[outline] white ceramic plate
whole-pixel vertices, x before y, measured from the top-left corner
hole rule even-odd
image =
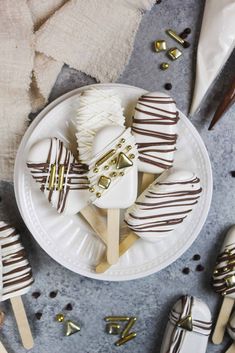
[[[189,169],[193,171],[200,177],[203,191],[200,201],[196,208],[181,226],[168,237],[156,244],[149,243],[139,239],[130,250],[120,258],[118,263],[103,274],[95,274],[95,267],[102,255],[105,247],[95,236],[79,215],[71,216],[59,215],[49,204],[32,179],[26,167],[26,162],[29,148],[37,141],[43,138],[55,136],[63,140],[71,148],[76,151],[75,128],[73,120],[76,115],[76,108],[79,103],[79,93],[88,87],[84,87],[66,94],[52,103],[41,112],[33,122],[25,134],[18,151],[15,167],[15,191],[17,203],[22,216],[28,228],[41,247],[53,258],[67,268],[85,276],[103,280],[117,281],[134,279],[146,276],[158,271],[175,261],[183,252],[187,250],[198,235],[206,219],[210,206],[212,194],[212,173],[208,155],[202,139],[187,117],[180,113],[179,136],[175,161],[175,166]],[[132,116],[134,107],[139,96],[146,92],[142,89],[120,84],[102,84],[95,87],[114,89],[120,95],[125,111],[125,115],[129,121]]]

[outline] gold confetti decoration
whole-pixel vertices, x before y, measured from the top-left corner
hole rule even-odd
[[[97,167],[93,169],[94,174],[95,173],[98,173],[99,171],[99,169]]]
[[[51,167],[49,181],[49,187],[48,185],[49,190],[52,190],[54,188],[55,182],[56,170],[56,166],[54,163]]]
[[[225,278],[225,282],[227,287],[230,288],[234,286],[235,284],[235,275],[232,275],[232,276]]]
[[[110,323],[106,324],[106,332],[111,335],[118,335],[120,332],[120,325],[116,323]]]
[[[170,29],[169,29],[167,30],[166,31],[166,32],[171,38],[175,40],[182,45],[183,45],[185,41],[180,37],[177,33]]]
[[[104,170],[109,170],[109,166],[107,165],[105,165],[104,168]]]
[[[67,320],[65,323],[65,334],[66,336],[70,336],[75,333],[79,332],[81,330],[79,325],[73,321],[71,320]]]
[[[121,169],[127,168],[132,166],[133,164],[133,162],[122,152],[118,155],[117,164],[116,162],[116,167],[118,170]]]
[[[166,42],[165,40],[156,40],[154,43],[155,51],[158,52],[165,51],[167,49]]]
[[[108,316],[103,319],[107,322],[116,321],[129,321],[130,317],[128,316]]]
[[[133,146],[129,145],[126,147],[127,151],[129,151],[133,148],[131,147]]]
[[[94,187],[90,187],[89,190],[92,194],[95,190]]]
[[[192,322],[192,317],[193,316],[189,315],[183,318],[179,321],[178,320],[177,326],[182,328],[188,331],[192,331],[193,327]]]
[[[115,172],[113,172],[109,175],[112,177],[116,177],[117,175],[117,173]]]
[[[114,149],[112,149],[103,156],[96,162],[95,166],[98,167],[104,163],[116,153],[116,150]]]
[[[168,69],[169,68],[169,64],[170,63],[165,62],[161,63],[160,68],[160,69],[164,71]]]
[[[110,187],[111,180],[110,178],[102,175],[99,179],[98,184],[99,187],[103,189],[108,189],[109,185]]]
[[[135,317],[131,317],[129,320],[129,321],[126,325],[122,333],[121,334],[121,338],[122,338],[126,337],[129,333],[131,329],[135,324],[137,320],[137,318]]]
[[[63,189],[64,179],[64,172],[65,168],[64,165],[60,165],[59,170],[58,182],[57,186],[57,190],[61,191]]]
[[[56,315],[56,320],[59,322],[63,322],[64,320],[64,315],[60,313]]]
[[[116,342],[115,343],[116,346],[120,346],[135,338],[137,335],[135,332],[130,333],[127,337],[126,335],[124,338],[122,338]]]
[[[178,48],[174,47],[174,48],[169,49],[167,53],[170,58],[170,59],[175,60],[179,58],[182,54],[182,53]]]
[[[101,197],[101,193],[99,192],[97,192],[96,195],[97,198],[100,198]]]
[[[123,137],[120,142],[122,143],[122,144],[126,142],[126,141]]]

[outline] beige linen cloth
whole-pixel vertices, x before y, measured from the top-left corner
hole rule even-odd
[[[16,0],[0,0],[0,44],[1,48],[0,63],[0,180],[12,181],[13,169],[16,152],[21,138],[27,127],[29,113],[42,108],[47,102],[51,90],[64,63],[93,77],[99,82],[113,82],[120,76],[132,53],[135,36],[144,12],[150,10],[156,0]]]

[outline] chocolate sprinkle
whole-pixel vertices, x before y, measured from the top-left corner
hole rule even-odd
[[[187,33],[183,32],[179,35],[182,39],[186,39],[188,37]]]
[[[185,28],[183,32],[187,34],[190,34],[191,33],[191,29],[190,28],[186,28],[186,30]]]
[[[195,254],[192,259],[195,261],[197,261],[201,259],[201,256],[199,254]]]
[[[190,47],[190,43],[186,41],[183,43],[183,47],[186,48]]]
[[[156,0],[156,4],[160,4],[162,1],[163,0]]]
[[[182,271],[183,274],[188,275],[190,273],[190,269],[187,267],[185,267]]]
[[[235,171],[232,171],[230,172],[232,177],[235,177]]]
[[[55,298],[57,296],[58,292],[59,291],[52,291],[52,293],[51,291],[49,295],[50,297],[51,298]]]
[[[36,314],[35,312],[35,316],[37,320],[40,320],[42,316],[42,313],[41,312],[37,312]]]
[[[166,83],[164,86],[165,89],[167,90],[171,90],[172,88],[172,84],[170,83]]]
[[[71,303],[69,303],[65,306],[65,310],[69,311],[73,310],[73,307]]]
[[[32,293],[32,297],[36,299],[39,297],[40,297],[41,293],[37,291],[36,291]]]
[[[203,267],[200,263],[198,266],[197,264],[196,271],[201,272],[204,270],[204,265]]]

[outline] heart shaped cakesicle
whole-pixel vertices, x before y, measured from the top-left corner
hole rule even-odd
[[[210,311],[207,305],[201,300],[192,296],[184,295],[175,304],[170,312],[169,319],[165,332],[161,348],[160,353],[205,353],[207,348],[209,335],[210,335],[212,324]]]
[[[234,305],[235,295],[235,224],[229,230],[226,236],[219,255],[218,254],[216,265],[213,273],[212,284],[215,291],[223,296],[223,301],[214,331],[212,338],[213,344],[220,344],[223,340],[225,330],[232,310]]]
[[[1,282],[0,301],[10,300],[16,320],[23,346],[27,349],[31,349],[34,344],[32,335],[21,297],[29,291],[33,282],[32,272],[23,246],[21,243],[20,236],[14,227],[2,221],[0,223],[0,238],[1,260]]]
[[[116,263],[119,257],[119,239],[120,223],[119,219],[120,209],[129,207],[135,200],[137,196],[138,173],[137,168],[137,163],[138,153],[135,145],[135,141],[130,129],[126,129],[120,126],[106,126],[95,135],[93,143],[93,158],[90,163],[88,177],[90,182],[91,200],[97,207],[108,209],[108,215],[107,226],[108,230],[107,253],[107,259],[110,264]]]
[[[192,172],[173,168],[166,171],[149,186],[137,199],[134,205],[129,208],[125,215],[125,220],[129,228],[140,237],[151,242],[156,242],[167,236],[181,224],[192,211],[197,204],[202,191],[199,178]]]
[[[135,112],[132,125],[132,132],[136,140],[139,154],[138,167],[139,171],[143,172],[142,186],[142,190],[146,189],[155,178],[155,174],[159,174],[172,167],[174,159],[174,154],[176,150],[177,132],[177,125],[179,118],[179,113],[177,110],[175,102],[170,96],[160,92],[149,92],[140,97],[135,108]]]
[[[44,194],[50,204],[56,209],[58,213],[62,213],[66,215],[73,215],[80,212],[81,214],[91,226],[99,237],[106,243],[107,239],[107,232],[105,223],[100,215],[88,204],[90,196],[89,189],[89,182],[87,175],[88,167],[85,165],[77,161],[70,150],[65,147],[63,142],[56,138],[47,138],[38,142],[30,148],[27,165],[34,180],[38,184],[39,188]]]

